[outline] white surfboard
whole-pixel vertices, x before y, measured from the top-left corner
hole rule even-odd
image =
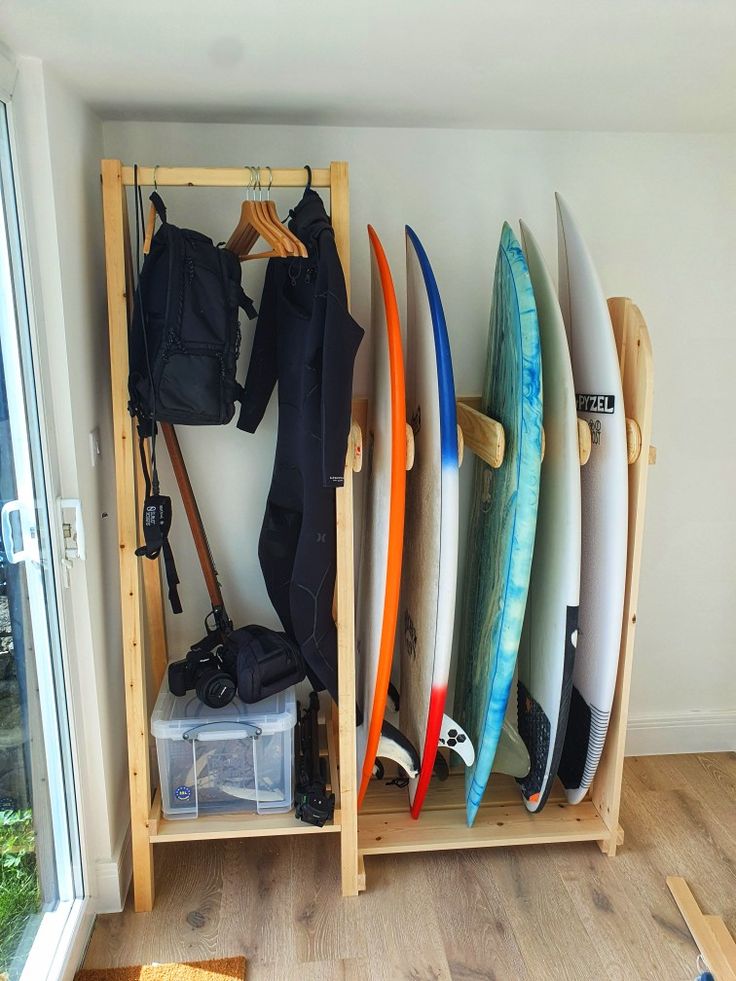
[[[590,426],[592,441],[590,460],[581,470],[582,538],[579,629],[568,727],[559,772],[571,804],[583,800],[596,772],[605,741],[615,687],[621,634],[626,567],[628,504],[628,481],[625,418],[619,362],[608,307],[593,262],[566,203],[556,194],[558,219],[559,297],[569,343],[579,418]]]
[[[577,638],[581,550],[581,490],[575,389],[566,332],[555,287],[538,246],[528,227],[521,221],[521,235],[537,308],[542,360],[545,451],[541,467],[539,503],[530,587],[519,649],[517,698],[519,731],[530,753],[530,772],[519,782],[525,804],[530,811],[540,811],[546,802],[560,762],[567,725]]]
[[[414,467],[407,473],[404,560],[399,628],[401,636],[401,691],[400,710],[401,730],[417,748],[421,759],[419,778],[410,781],[411,816],[418,817],[432,776],[440,737],[472,764],[474,754],[471,742],[462,728],[444,715],[451,656],[457,581],[458,545],[458,450],[455,393],[449,342],[441,301],[429,260],[415,232],[406,227],[407,280],[407,418],[414,432],[415,450]]]

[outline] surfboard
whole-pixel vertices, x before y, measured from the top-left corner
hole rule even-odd
[[[400,320],[392,276],[383,247],[374,229],[368,225],[371,256],[371,307],[372,377],[368,403],[367,433],[364,442],[367,472],[364,496],[362,540],[356,617],[357,687],[363,718],[357,729],[357,764],[360,775],[358,806],[363,802],[377,755],[390,756],[412,775],[418,772],[418,757],[412,746],[402,745],[400,734],[384,719],[394,651],[400,591],[403,544],[406,473],[406,397]]]
[[[590,460],[581,470],[582,536],[579,632],[568,726],[559,771],[569,801],[575,804],[584,798],[596,772],[605,741],[615,685],[621,635],[626,567],[628,496],[628,481],[625,418],[619,362],[607,303],[592,260],[567,204],[556,194],[558,225],[559,297],[570,349],[578,414],[590,427],[592,440]]]
[[[509,225],[504,223],[495,267],[482,412],[502,423],[507,441],[503,464],[496,471],[476,457],[467,549],[464,591],[455,697],[455,713],[476,748],[476,763],[466,771],[466,809],[468,825],[473,824],[494,763],[515,668],[530,577],[538,503],[542,429],[542,385],[539,336],[536,307],[527,265],[520,245]]]
[[[538,514],[530,584],[518,656],[517,713],[519,732],[529,751],[531,765],[529,773],[519,782],[525,806],[532,812],[543,809],[557,773],[567,727],[578,625],[581,541],[581,489],[575,389],[565,327],[554,284],[537,243],[528,227],[521,221],[521,236],[536,304],[539,326],[544,394],[543,411],[545,450],[541,468]]]
[[[420,753],[419,777],[410,781],[409,794],[412,817],[418,817],[430,782],[441,737],[467,761],[473,758],[472,745],[463,728],[444,716],[451,659],[457,578],[458,544],[458,448],[455,394],[450,348],[442,302],[428,256],[413,229],[406,227],[407,285],[407,356],[406,360],[407,414],[414,434],[415,458],[406,480],[406,515],[400,628],[401,668],[400,728]]]

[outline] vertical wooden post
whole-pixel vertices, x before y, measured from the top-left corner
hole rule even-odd
[[[342,892],[344,896],[358,895],[357,807],[356,714],[354,591],[353,493],[352,479],[355,451],[352,431],[348,444],[344,486],[336,491],[337,553],[337,574],[338,690],[339,700],[338,734],[341,825],[341,854]],[[343,268],[348,296],[350,292],[349,187],[347,162],[331,162],[330,167],[330,212],[338,251]]]
[[[350,300],[350,232],[348,164],[342,161],[338,162],[333,161],[330,165],[330,217],[335,235],[336,244],[344,273],[348,297]]]
[[[601,850],[612,857],[623,837],[618,825],[634,643],[636,630],[639,584],[652,421],[653,387],[653,365],[651,344],[647,328],[640,311],[628,298],[611,298],[609,305],[620,361],[626,418],[637,422],[641,435],[641,449],[637,459],[629,465],[629,509],[627,571],[619,665],[614,698],[606,743],[591,791],[592,800],[611,833],[608,839],[600,842]]]
[[[336,491],[337,563],[338,688],[339,702],[338,727],[339,771],[341,827],[341,875],[343,896],[358,895],[357,806],[356,709],[354,596],[353,517],[353,471],[355,456],[355,438],[352,429],[348,444],[344,486]]]
[[[135,501],[135,439],[131,419],[127,410],[128,393],[127,304],[125,239],[126,215],[121,163],[117,160],[103,160],[101,166],[112,390],[113,426],[115,450],[117,520],[118,531],[124,671],[126,690],[126,709],[135,909],[139,911],[151,910],[154,898],[153,855],[147,828],[151,799],[148,740],[148,720],[138,561],[135,555],[137,528]]]

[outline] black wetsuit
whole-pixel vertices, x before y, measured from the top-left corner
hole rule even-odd
[[[238,426],[253,433],[261,421],[274,386],[278,380],[278,432],[274,469],[259,544],[259,559],[269,595],[285,631],[300,645],[312,684],[337,698],[337,638],[332,612],[336,567],[335,488],[342,486],[351,412],[353,362],[364,332],[349,314],[344,276],[336,248],[334,234],[320,196],[309,188],[294,210],[290,228],[308,248],[308,259],[269,259]]]

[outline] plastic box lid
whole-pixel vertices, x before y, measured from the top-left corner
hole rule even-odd
[[[244,704],[237,696],[229,705],[222,708],[212,708],[202,703],[193,691],[179,697],[170,694],[167,681],[165,677],[151,717],[151,733],[155,738],[179,740],[196,733],[197,740],[208,740],[252,737],[258,728],[265,735],[292,729],[296,723],[296,700],[294,687],[251,705]]]

